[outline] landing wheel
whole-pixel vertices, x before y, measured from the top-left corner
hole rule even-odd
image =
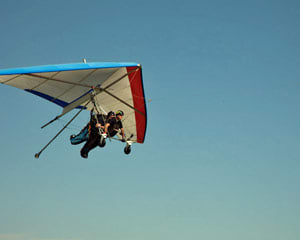
[[[100,141],[99,146],[103,148],[106,144],[106,142],[105,138],[102,138]]]
[[[129,153],[130,155],[131,150],[131,146],[126,146],[124,149],[124,153],[128,155]]]

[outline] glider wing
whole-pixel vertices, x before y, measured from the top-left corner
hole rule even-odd
[[[142,70],[140,65],[136,63],[97,63],[86,63],[70,64],[52,65],[11,69],[0,70],[0,83],[16,87],[43,98],[60,106],[63,108],[61,116],[76,108],[91,110],[94,106],[90,100],[90,94],[93,90],[96,94],[95,99],[106,112],[120,110],[124,111],[125,115],[122,121],[126,135],[129,136],[133,135],[132,141],[140,143],[144,143],[147,120],[147,116],[145,100],[142,77]]]

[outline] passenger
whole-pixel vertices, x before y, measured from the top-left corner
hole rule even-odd
[[[126,142],[125,141],[125,136],[123,126],[121,121],[124,115],[123,111],[120,110],[116,112],[116,116],[113,112],[111,112],[107,115],[107,119],[104,125],[101,123],[93,125],[96,127],[91,127],[91,129],[89,137],[87,141],[81,150],[80,153],[83,158],[87,158],[88,157],[88,153],[97,146],[101,147],[100,143],[101,137],[105,136],[107,133],[108,137],[112,137],[114,136],[121,130],[122,141]],[[103,136],[99,134],[99,128],[101,128],[100,133],[101,131],[103,132]]]
[[[112,111],[110,111],[107,115],[101,114],[94,115],[92,110],[91,112],[91,117],[89,122],[78,134],[74,135],[74,134],[70,136],[70,141],[72,145],[76,145],[88,140],[89,136],[91,131],[100,131],[96,129],[99,128],[105,129],[104,128],[105,123],[109,120],[107,119],[109,119],[115,116],[115,113]],[[97,120],[96,119],[97,116]]]

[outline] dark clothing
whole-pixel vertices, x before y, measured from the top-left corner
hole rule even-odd
[[[70,139],[71,143],[71,144],[76,145],[88,140],[89,136],[92,133],[90,132],[97,133],[99,132],[98,128],[96,128],[97,121],[96,120],[96,116],[97,116],[99,124],[100,123],[103,127],[106,121],[107,117],[107,116],[103,114],[96,114],[98,115],[91,115],[91,118],[89,123],[76,135],[71,135]]]
[[[110,137],[112,137],[116,135],[118,133],[119,129],[123,128],[122,122],[116,118],[115,117],[111,119],[110,118],[107,122],[111,125],[108,128],[108,133]]]
[[[85,144],[81,150],[81,156],[85,155],[85,154],[87,155],[89,151],[93,149],[100,144],[100,140],[101,136],[100,137],[99,133],[93,132],[92,131],[88,139]]]
[[[103,114],[98,114],[93,116],[92,115],[90,122],[90,132],[95,132],[99,133],[99,131],[97,127],[96,126],[97,122],[96,117],[96,115],[99,123],[99,125],[100,123],[103,127],[106,122],[106,120],[107,116]]]
[[[81,150],[81,156],[86,157],[87,157],[89,151],[93,149],[97,146],[100,146],[100,142],[101,136],[99,133],[99,128],[98,130],[95,126],[96,122],[95,124],[90,124],[94,126],[93,128],[92,126],[89,137],[87,141]],[[118,133],[119,129],[123,128],[122,122],[114,117],[112,118],[107,120],[107,124],[108,122],[110,125],[108,128],[108,136],[111,137],[115,136]],[[102,125],[102,121],[101,123],[98,117],[99,124],[100,123]],[[103,122],[104,124],[105,122],[105,121]]]

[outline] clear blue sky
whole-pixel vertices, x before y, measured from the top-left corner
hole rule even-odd
[[[62,110],[57,106],[20,90],[0,84],[1,128],[0,150],[0,240],[166,240],[198,239],[213,240],[300,240],[300,123],[300,27],[300,4],[297,0],[249,1],[232,0],[140,1],[69,1],[59,0],[45,1],[31,0],[25,1],[3,0],[0,9],[0,69],[5,68],[79,62],[84,57],[89,61],[132,61],[142,63],[147,101],[148,125],[145,144],[135,144],[131,156],[124,155],[122,143],[110,143],[103,149],[95,149],[86,161],[79,156],[80,146],[70,146],[68,138],[88,121],[88,114],[84,114],[68,129],[36,160],[34,155],[63,125],[74,113],[46,129],[39,128]]]

